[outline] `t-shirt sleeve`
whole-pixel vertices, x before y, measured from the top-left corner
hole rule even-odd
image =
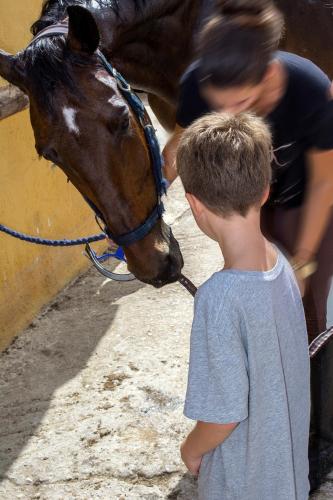
[[[301,69],[297,75],[297,84],[294,91],[297,92],[297,98],[301,106],[300,114],[304,116],[302,127],[304,134],[304,139],[308,148],[314,148],[322,150],[326,150],[333,149],[333,101],[330,97],[329,92],[331,83],[327,76],[323,71],[310,61],[302,59]]]
[[[308,127],[307,140],[309,147],[321,150],[328,150],[333,149],[333,100],[326,99],[318,109],[307,118]]]
[[[248,418],[248,406],[249,384],[245,349],[242,341],[240,332],[227,301],[217,319],[212,320],[212,315],[209,309],[209,301],[200,295],[195,305],[195,312],[191,335],[190,358],[187,390],[184,413],[190,419],[222,424],[240,422]]]

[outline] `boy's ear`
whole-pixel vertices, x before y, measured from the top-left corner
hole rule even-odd
[[[269,197],[270,191],[270,187],[268,186],[264,192],[261,203],[261,207],[266,203]]]
[[[185,195],[188,202],[193,213],[196,218],[199,218],[203,211],[203,205],[200,200],[197,199],[193,194],[187,193]]]

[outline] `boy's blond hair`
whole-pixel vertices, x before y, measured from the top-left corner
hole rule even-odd
[[[177,153],[177,168],[186,192],[193,194],[208,208],[215,213],[226,217],[234,212],[245,216],[250,208],[254,206],[260,207],[263,196],[271,181],[271,164],[272,144],[270,131],[262,119],[248,113],[235,116],[224,113],[212,113],[201,118],[192,124],[183,134]]]

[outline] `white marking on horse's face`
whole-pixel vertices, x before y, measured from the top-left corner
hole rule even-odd
[[[98,71],[95,75],[96,79],[101,83],[105,85],[115,91],[117,90],[117,85],[114,80],[111,76],[102,71]],[[124,105],[123,99],[116,93],[109,99],[108,98],[108,103],[116,107],[118,106],[123,107]]]
[[[119,106],[123,106],[123,101],[119,96],[115,95],[109,99],[108,102],[112,105],[116,107]]]
[[[115,83],[113,78],[109,75],[104,72],[106,71],[99,71],[95,73],[95,75],[96,79],[103,84],[113,89],[114,90],[116,90],[117,87]]]
[[[76,122],[76,116],[77,112],[74,108],[64,107],[62,111],[64,116],[65,122],[70,132],[74,133],[77,135],[81,134],[78,126]]]

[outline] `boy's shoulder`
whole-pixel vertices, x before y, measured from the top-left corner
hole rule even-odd
[[[235,319],[244,313],[245,310],[257,310],[259,312],[265,305],[265,298],[269,298],[274,288],[275,292],[280,290],[296,299],[299,298],[299,291],[293,271],[288,261],[282,252],[278,251],[278,257],[277,262],[274,268],[266,272],[236,271],[231,270],[216,272],[205,282],[199,288],[196,296],[195,303],[196,310],[205,315],[212,321],[221,319],[226,312]],[[272,284],[277,280],[279,281],[274,285]]]
[[[222,293],[227,296],[232,292],[232,289],[236,282],[236,277],[222,270],[214,273],[198,288],[198,297],[204,297],[208,295],[213,294],[217,291]]]
[[[221,312],[232,307],[235,303],[235,299],[237,295],[238,279],[234,276],[221,271],[215,273],[199,287],[195,299],[195,307],[197,311],[200,310],[209,316],[209,317],[212,322],[220,316]]]

